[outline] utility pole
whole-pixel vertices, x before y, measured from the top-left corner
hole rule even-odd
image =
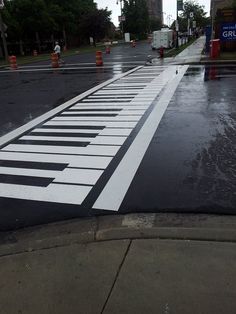
[[[2,39],[3,43],[4,51],[6,62],[8,62],[8,52],[6,39],[5,34],[4,26],[2,18],[1,9],[3,9],[4,5],[3,0],[0,0],[0,32]]]
[[[177,8],[176,21],[176,44],[175,48],[178,49],[179,47],[179,39],[178,41],[179,37],[178,35],[179,31],[179,27],[178,14],[179,5],[178,0],[177,1],[177,5],[176,10]]]
[[[122,1],[124,0],[117,0],[116,4],[118,5],[118,1],[120,1],[120,5],[121,17],[120,23],[121,27],[122,36],[124,39],[124,33],[123,18],[123,14]]]

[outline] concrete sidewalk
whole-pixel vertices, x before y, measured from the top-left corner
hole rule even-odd
[[[197,313],[236,313],[236,285],[235,281],[236,271],[236,217],[232,216],[159,214],[136,214],[123,216],[108,216],[64,222],[1,234],[0,255],[0,314],[77,313],[89,314],[102,313],[175,313]]]
[[[173,57],[167,57],[163,59],[157,58],[152,59],[151,63],[154,65],[162,65],[179,64],[200,63],[201,57],[202,57],[202,53],[205,43],[205,36],[202,36],[199,38],[192,44],[186,48],[180,53],[177,56]]]
[[[174,63],[180,63],[182,64],[196,62],[200,62],[202,56],[202,52],[204,48],[206,40],[205,36],[202,36],[196,40],[193,44],[189,46],[174,58]]]

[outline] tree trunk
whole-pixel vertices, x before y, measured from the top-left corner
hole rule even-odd
[[[38,48],[38,52],[41,53],[41,48],[39,34],[40,33],[36,32],[36,41]]]
[[[54,34],[51,34],[52,50],[54,50],[55,41],[54,36]]]
[[[63,37],[64,43],[64,47],[67,47],[67,39],[65,27],[63,24]]]
[[[20,53],[23,57],[24,56],[23,43],[22,39],[21,38],[19,42],[20,49]]]

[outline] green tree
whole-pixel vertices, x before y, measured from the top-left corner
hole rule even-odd
[[[111,12],[106,9],[96,9],[92,11],[91,11],[85,15],[81,18],[80,27],[81,33],[83,33],[88,39],[88,37],[92,37],[94,41],[95,46],[97,41],[102,39],[109,34],[111,29],[112,25],[110,17],[111,16]]]
[[[139,36],[145,36],[149,30],[150,25],[147,4],[145,0],[124,0],[124,4],[123,13],[125,16],[126,20],[124,23],[124,31]]]
[[[180,31],[183,32],[187,30],[188,22],[188,18],[190,17],[190,13],[193,12],[194,17],[193,18],[194,22],[195,20],[196,22],[197,27],[205,27],[208,23],[209,21],[207,17],[206,18],[207,13],[204,6],[197,4],[194,0],[192,1],[185,1],[184,4],[184,9],[182,13],[180,14],[179,19],[179,23]]]

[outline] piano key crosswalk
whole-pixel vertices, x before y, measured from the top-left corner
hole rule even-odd
[[[0,198],[6,198],[77,205],[81,205],[97,183],[112,161],[138,124],[153,102],[173,76],[173,70],[170,71],[170,67],[139,67],[135,72],[123,76],[75,103],[31,129],[15,138],[0,149]]]

